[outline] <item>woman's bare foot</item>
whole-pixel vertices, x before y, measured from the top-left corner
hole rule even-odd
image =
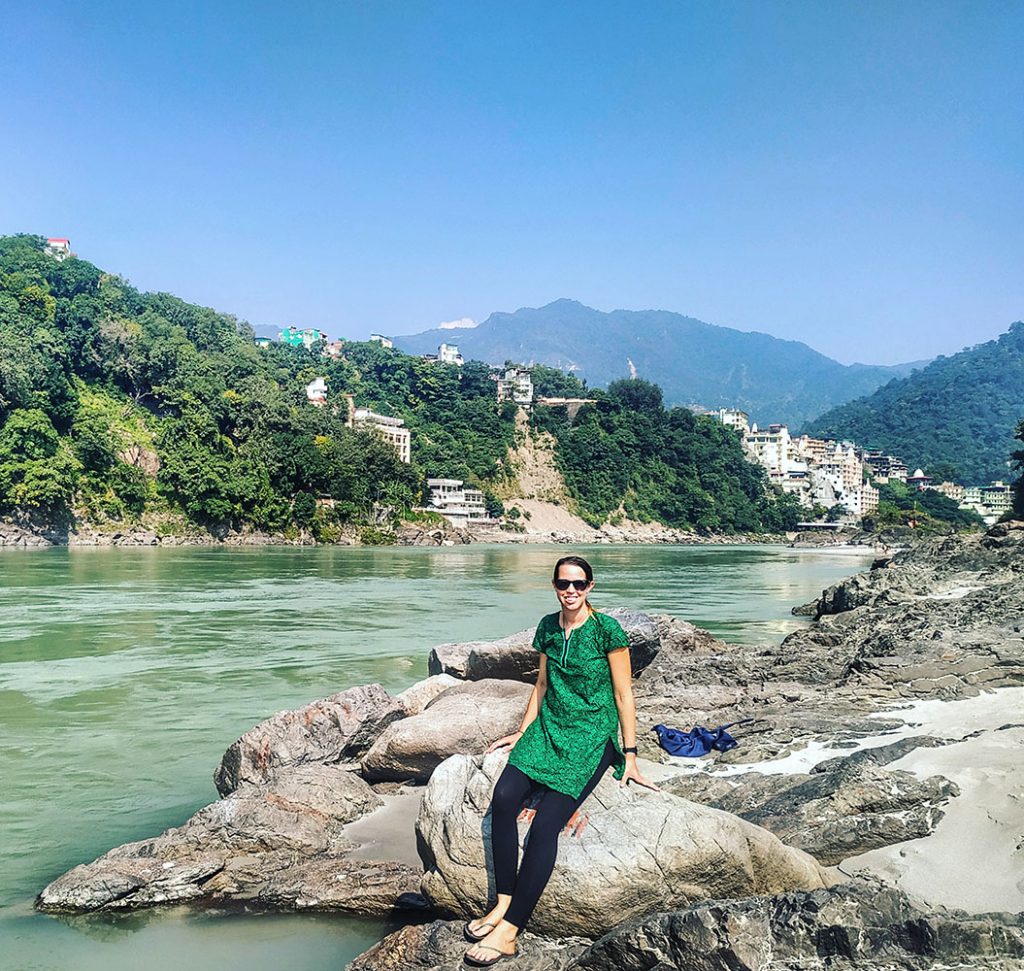
[[[470,933],[475,936],[479,934],[482,941],[484,934],[489,934],[503,918],[510,903],[510,898],[503,900],[499,898],[495,906],[487,913],[478,918],[469,921],[466,926]]]
[[[519,929],[514,925],[503,919],[498,919],[493,929],[481,940],[472,946],[465,952],[466,956],[476,960],[488,960],[494,957],[495,950],[507,955],[514,954],[516,949],[515,944]],[[479,923],[483,924],[486,920],[482,919]]]

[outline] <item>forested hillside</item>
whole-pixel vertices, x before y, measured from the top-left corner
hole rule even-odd
[[[143,293],[82,259],[47,256],[40,236],[0,236],[0,514],[47,524],[148,522],[168,532],[199,526],[218,534],[248,528],[277,532],[303,528],[328,541],[344,526],[380,524],[382,508],[397,517],[422,500],[426,475],[465,478],[485,488],[505,473],[504,460],[515,435],[515,406],[497,403],[488,366],[471,361],[461,368],[433,363],[370,343],[347,343],[339,361],[281,343],[258,349],[248,323],[163,293]],[[570,492],[594,523],[620,509],[635,518],[724,531],[777,528],[784,508],[764,496],[764,474],[744,460],[738,439],[719,425],[680,409],[664,410],[658,388],[643,382],[619,382],[571,422],[557,409],[539,418],[557,435],[559,458]],[[347,428],[344,393],[354,394],[357,404],[404,418],[413,435],[413,463],[405,464],[373,433]],[[582,385],[560,371],[538,366],[533,374],[538,393],[571,394]],[[305,385],[319,375],[327,378],[328,407],[315,408],[306,399]]]
[[[1013,449],[1013,432],[1024,413],[1024,323],[1016,322],[997,340],[984,343],[949,357],[941,357],[908,377],[895,380],[868,396],[833,409],[807,425],[804,430],[815,436],[848,438],[901,456],[927,469],[940,465],[951,468],[959,481],[970,484],[1009,478],[1008,459]]]

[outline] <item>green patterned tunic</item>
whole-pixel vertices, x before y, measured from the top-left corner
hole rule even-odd
[[[547,686],[537,718],[528,727],[511,752],[508,761],[532,779],[562,793],[578,797],[596,770],[610,739],[618,754],[614,777],[621,779],[626,766],[618,741],[618,718],[607,652],[629,645],[628,636],[614,618],[595,612],[565,640],[557,612],[541,618],[532,646],[547,655]]]

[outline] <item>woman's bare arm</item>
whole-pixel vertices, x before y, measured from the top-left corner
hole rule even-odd
[[[632,676],[629,649],[624,647],[609,651],[608,658],[616,706],[618,711],[623,744],[623,748],[636,748],[636,716],[635,703],[632,688]],[[631,780],[654,790],[658,788],[643,777],[636,766],[636,755],[628,752],[625,756],[626,762],[626,769],[620,784],[624,786]]]

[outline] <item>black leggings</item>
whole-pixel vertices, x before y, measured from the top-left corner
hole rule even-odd
[[[496,892],[513,896],[505,919],[521,930],[527,923],[553,870],[557,852],[557,842],[559,834],[608,769],[619,758],[610,739],[599,765],[578,798],[554,790],[531,779],[515,766],[507,764],[495,787],[491,810],[492,845]],[[538,791],[542,792],[530,830],[517,878],[518,842],[517,817],[524,802]]]

